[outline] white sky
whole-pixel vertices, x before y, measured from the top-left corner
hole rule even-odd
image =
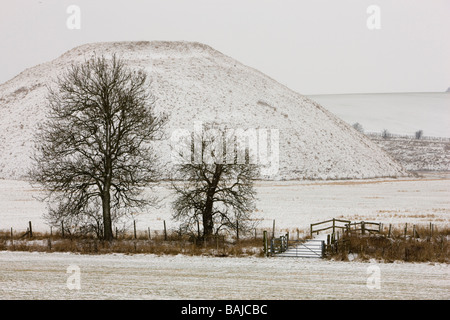
[[[71,48],[86,43],[108,41],[173,40],[197,41],[207,44],[247,65],[253,67],[302,94],[362,93],[383,92],[443,92],[450,86],[450,1],[446,0],[270,0],[124,0],[118,1],[96,0],[0,0],[0,83],[8,80],[27,68],[54,59]],[[69,15],[65,10],[72,4],[79,5],[81,12],[81,30],[70,30],[65,26]],[[370,15],[366,11],[369,5],[378,5],[381,10],[380,14],[381,30],[369,30],[365,24]]]

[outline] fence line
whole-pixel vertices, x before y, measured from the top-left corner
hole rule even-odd
[[[335,233],[336,229],[347,229],[347,225],[351,223],[351,221],[347,220],[337,219],[333,218],[333,219],[328,220],[311,224],[310,227],[310,234],[312,237],[313,233],[331,229],[333,230],[333,233]],[[332,225],[320,229],[316,229],[313,227],[324,224],[332,222]],[[344,223],[344,225],[339,225],[336,223]]]
[[[422,136],[418,138],[414,135],[401,134],[387,133],[385,138],[383,132],[365,132],[364,134],[369,137],[381,138],[388,139],[394,138],[400,139],[421,140],[435,141],[444,142],[450,142],[450,137],[442,137],[426,136]]]

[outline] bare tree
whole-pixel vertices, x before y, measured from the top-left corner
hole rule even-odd
[[[415,132],[415,138],[417,139],[421,139],[423,136],[423,130],[419,130]]]
[[[392,135],[391,134],[387,129],[384,129],[381,134],[383,139],[387,139],[391,138]]]
[[[354,129],[356,129],[358,132],[363,133],[364,133],[364,130],[362,125],[358,122],[357,122],[352,125]]]
[[[114,55],[110,60],[104,57],[95,57],[81,64],[73,64],[56,82],[56,88],[49,88],[48,102],[50,111],[46,121],[39,127],[35,142],[34,165],[30,172],[30,178],[48,192],[46,198],[50,205],[48,216],[54,223],[65,220],[88,219],[95,225],[104,227],[102,231],[96,230],[105,240],[113,239],[112,222],[121,213],[139,209],[151,203],[151,199],[144,198],[141,194],[143,188],[160,176],[156,164],[156,155],[152,146],[153,141],[162,138],[162,127],[166,121],[165,115],[156,115],[154,108],[155,100],[148,89],[149,85],[146,74],[141,71],[132,71],[127,68],[124,62]]]
[[[253,228],[255,223],[250,217],[255,208],[255,200],[256,192],[254,188],[254,180],[259,176],[259,167],[255,164],[248,163],[248,153],[246,157],[246,163],[237,163],[237,151],[234,137],[230,137],[222,130],[204,130],[201,135],[188,137],[186,143],[193,156],[176,165],[172,187],[175,192],[175,200],[173,201],[174,219],[182,222],[181,227],[187,233],[196,234],[199,239],[206,241],[210,240],[212,236],[222,230],[230,231],[243,234]],[[202,232],[199,230],[202,225]]]

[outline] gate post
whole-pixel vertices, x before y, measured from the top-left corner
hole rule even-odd
[[[29,238],[32,238],[32,224],[30,220],[29,223]]]
[[[264,230],[263,233],[263,240],[264,250],[265,256],[268,256],[268,250],[267,235],[267,231]]]
[[[289,232],[287,232],[286,237],[286,250],[288,250],[289,244]]]

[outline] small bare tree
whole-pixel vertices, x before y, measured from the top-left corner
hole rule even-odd
[[[193,135],[187,139],[188,150],[192,150],[193,157],[186,159],[181,163],[175,166],[172,187],[175,192],[175,200],[173,201],[174,219],[182,222],[181,227],[185,232],[195,235],[201,240],[208,241],[215,234],[222,230],[243,234],[255,227],[255,223],[251,218],[251,214],[255,209],[255,200],[256,192],[254,188],[254,181],[259,177],[259,167],[255,164],[248,163],[248,154],[245,163],[237,163],[235,139],[226,135],[224,131],[219,129],[203,131],[201,135]],[[202,225],[202,232],[199,230]]]
[[[354,129],[361,133],[364,133],[364,130],[362,125],[358,122],[357,122],[352,125]]]
[[[423,137],[423,130],[419,130],[415,132],[415,138],[419,140],[420,139]]]
[[[387,139],[391,138],[392,135],[391,134],[387,129],[384,129],[381,134],[383,139]]]
[[[47,217],[56,225],[65,220],[76,223],[88,220],[90,225],[97,229],[97,234],[106,240],[113,240],[112,223],[122,213],[137,210],[151,203],[151,199],[147,199],[141,196],[142,189],[160,176],[156,164],[156,154],[151,146],[153,141],[162,138],[161,129],[166,121],[166,117],[156,115],[154,108],[154,98],[150,93],[146,74],[141,71],[130,71],[122,60],[113,55],[112,59],[96,57],[81,64],[73,64],[56,82],[56,88],[49,88],[48,102],[50,111],[48,118],[40,127],[36,136],[36,144],[34,156],[34,165],[30,172],[30,178],[48,192],[46,198],[50,204],[50,209]]]

